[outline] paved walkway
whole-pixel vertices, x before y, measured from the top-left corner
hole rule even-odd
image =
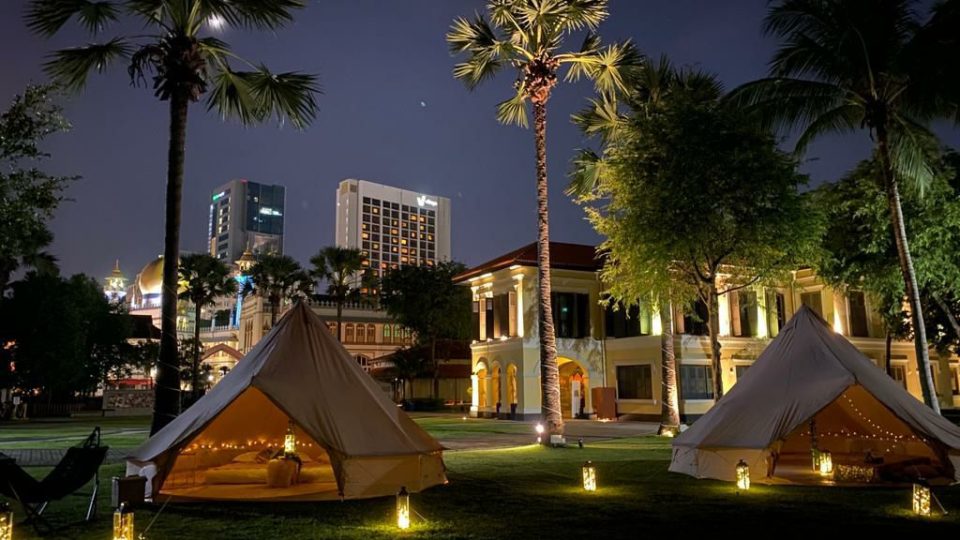
[[[450,451],[502,448],[532,444],[536,438],[535,428],[536,422],[523,422],[504,420],[494,420],[472,419],[471,422],[484,422],[492,425],[501,424],[505,427],[505,432],[498,432],[494,429],[489,432],[479,432],[473,435],[447,439],[441,438],[439,442]],[[605,440],[654,434],[659,426],[655,423],[637,422],[602,422],[586,420],[567,420],[565,426],[567,443],[575,446],[581,437],[585,443]],[[3,450],[3,454],[15,459],[19,466],[55,466],[62,458],[67,449],[12,449]],[[105,463],[120,463],[134,449],[110,447]],[[529,432],[514,433],[518,425],[525,425],[529,427]],[[43,438],[44,441],[66,439],[74,439],[69,437]],[[135,430],[125,430],[116,433],[133,434]],[[17,439],[22,442],[30,439]]]

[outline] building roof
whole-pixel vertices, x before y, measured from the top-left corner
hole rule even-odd
[[[596,248],[590,245],[556,242],[550,242],[550,260],[551,268],[572,270],[595,271],[601,269],[601,260],[598,258]],[[455,276],[454,281],[460,282],[487,273],[492,272],[516,265],[538,267],[537,256],[537,243],[533,242],[513,251],[498,257]]]

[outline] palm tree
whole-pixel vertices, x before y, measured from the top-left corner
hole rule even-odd
[[[303,0],[218,1],[200,0],[122,0],[93,2],[85,0],[32,0],[26,16],[28,28],[46,37],[54,35],[72,20],[96,37],[112,23],[125,22],[125,27],[144,26],[150,35],[116,36],[99,42],[55,52],[45,67],[54,79],[69,89],[81,90],[90,71],[102,72],[112,65],[124,62],[134,86],[146,82],[146,76],[151,75],[154,94],[160,101],[168,101],[170,114],[165,219],[164,260],[175,261],[179,259],[179,236],[187,119],[189,107],[208,92],[207,110],[216,110],[223,118],[234,117],[247,125],[275,118],[290,120],[295,127],[302,128],[314,118],[316,111],[314,95],[318,90],[314,76],[295,72],[273,73],[262,65],[255,65],[236,56],[225,41],[204,34],[206,27],[234,26],[272,31],[291,21],[293,11],[304,6]],[[176,265],[165,265],[163,274],[161,346],[152,433],[158,431],[177,415],[179,399],[176,322],[177,270]],[[235,61],[246,65],[250,70],[234,70]]]
[[[801,154],[813,140],[825,134],[867,131],[873,142],[889,207],[890,218],[910,309],[921,386],[925,403],[939,413],[930,367],[929,353],[919,291],[900,201],[900,183],[907,180],[922,188],[932,178],[931,164],[938,142],[927,126],[931,120],[957,114],[958,92],[941,82],[929,79],[931,65],[939,66],[941,72],[953,70],[954,57],[945,50],[948,46],[940,37],[942,18],[952,13],[944,8],[925,26],[913,10],[911,0],[785,0],[772,7],[765,21],[765,31],[781,39],[781,46],[771,62],[770,77],[742,85],[732,93],[731,103],[753,109],[764,124],[782,131],[802,129],[795,150]],[[956,46],[956,33],[952,33],[954,50]]]
[[[299,297],[309,296],[312,292],[313,282],[310,276],[295,259],[286,255],[265,254],[259,257],[256,264],[250,269],[246,293],[255,293],[267,299],[271,309],[271,327],[275,326],[281,305],[284,300],[292,300]]]
[[[592,79],[598,91],[610,93],[622,88],[626,72],[641,59],[629,42],[602,47],[596,31],[608,15],[607,0],[493,0],[488,4],[489,20],[479,13],[472,21],[462,17],[455,20],[446,38],[454,54],[467,54],[466,60],[456,65],[452,74],[472,89],[507,66],[517,69],[514,95],[497,106],[497,119],[503,123],[528,127],[527,104],[532,103],[534,116],[538,212],[538,257],[540,354],[542,413],[550,434],[563,434],[555,335],[552,313],[549,245],[546,146],[546,106],[562,66],[567,65],[565,81],[576,81],[584,77]],[[588,33],[579,51],[560,52],[565,38],[584,29]]]
[[[219,298],[236,294],[237,290],[237,283],[231,274],[231,270],[217,258],[207,254],[188,254],[181,257],[179,268],[179,277],[184,287],[179,295],[181,300],[188,300],[193,303],[195,310],[194,339],[194,352],[192,362],[192,389],[195,400],[199,395],[200,382],[199,377],[200,353],[200,328],[202,308],[213,303]]]
[[[363,258],[359,250],[333,246],[329,246],[320,250],[310,261],[313,266],[311,274],[314,278],[328,281],[327,294],[332,297],[336,305],[337,339],[341,340],[342,312],[344,304],[357,299],[360,293],[357,283],[358,274],[363,267]]]

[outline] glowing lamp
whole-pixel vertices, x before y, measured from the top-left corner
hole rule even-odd
[[[596,491],[597,487],[596,467],[592,464],[591,460],[584,463],[582,470],[582,477],[583,487],[585,491]]]
[[[828,451],[820,451],[819,454],[819,459],[818,470],[820,475],[824,477],[829,477],[833,475],[833,471],[832,454]]]
[[[113,540],[134,540],[134,513],[128,509],[125,503],[121,503],[114,514],[113,523]]]
[[[748,464],[741,459],[736,466],[737,489],[745,491],[750,489],[750,472]]]
[[[397,495],[396,502],[397,525],[399,529],[404,530],[408,529],[410,526],[410,503],[409,494],[404,486],[401,488]]]
[[[536,431],[538,435],[542,435],[544,432],[544,427],[543,425],[538,423],[535,428],[535,432]]]
[[[913,513],[917,515],[926,516],[930,515],[930,505],[931,493],[929,487],[919,484],[913,484],[912,507]]]
[[[13,536],[13,525],[14,515],[8,503],[0,503],[0,540],[12,540]]]
[[[294,425],[292,421],[289,421],[287,430],[284,441],[284,456],[291,456],[296,454],[296,437],[294,429]]]

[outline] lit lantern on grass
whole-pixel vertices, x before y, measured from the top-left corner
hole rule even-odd
[[[397,525],[399,529],[404,530],[408,529],[410,526],[410,503],[409,494],[404,486],[401,489],[397,495],[396,503]]]
[[[134,513],[128,509],[125,503],[121,503],[114,514],[113,523],[113,540],[134,540]]]
[[[284,456],[291,456],[296,454],[296,437],[294,429],[294,425],[292,421],[289,421],[287,430],[284,441]]]
[[[585,491],[596,491],[597,487],[596,468],[590,460],[584,463],[582,470],[582,477],[583,487]]]
[[[0,503],[0,540],[12,540],[13,536],[13,525],[14,515],[8,503]]]
[[[538,423],[535,428],[537,435],[538,433],[537,440],[537,444],[540,444],[542,441],[542,435],[544,432],[544,427],[542,424]]]
[[[736,467],[737,489],[745,491],[750,489],[750,472],[749,467],[745,461],[740,460]]]
[[[931,493],[929,487],[919,484],[913,484],[912,507],[913,513],[922,516],[928,516],[930,513],[930,505]]]
[[[832,454],[828,451],[819,452],[819,474],[824,477],[830,477],[833,475],[833,471]]]

